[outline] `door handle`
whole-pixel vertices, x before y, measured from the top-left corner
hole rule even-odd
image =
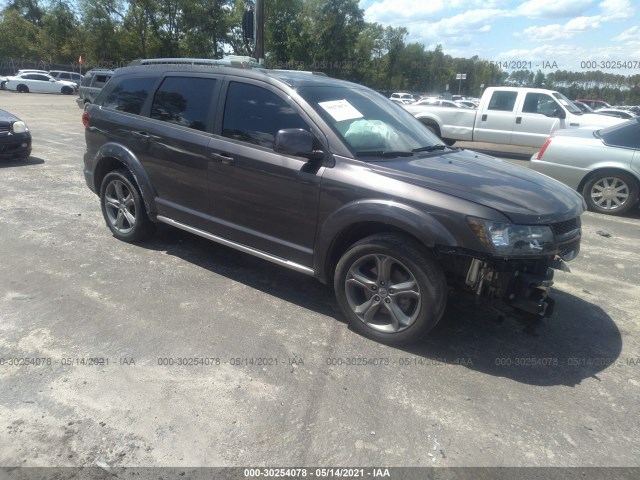
[[[149,135],[147,132],[139,131],[133,131],[132,134],[135,138],[148,140],[149,139]]]
[[[234,164],[235,160],[233,157],[228,156],[218,153],[211,153],[211,157],[212,159],[217,160],[226,165]]]
[[[487,114],[483,114],[481,118],[481,121],[486,121],[487,119]]]
[[[518,124],[521,124],[522,120],[522,117],[518,116],[517,118],[516,116],[516,122],[514,123]]]

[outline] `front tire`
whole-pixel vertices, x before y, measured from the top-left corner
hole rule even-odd
[[[589,209],[596,212],[611,215],[620,215],[626,213],[637,204],[639,191],[638,183],[636,179],[628,173],[616,171],[604,171],[593,175],[585,185],[582,193]]]
[[[100,198],[103,215],[108,227],[117,239],[131,243],[146,240],[153,232],[154,226],[147,216],[143,200],[129,172],[124,170],[116,170],[107,174],[103,179],[100,192]]]
[[[347,250],[337,264],[334,279],[334,289],[339,306],[353,329],[363,335],[385,344],[399,345],[417,342],[436,325],[442,316],[446,305],[446,283],[444,274],[431,255],[410,237],[394,234],[377,234],[361,240]]]
[[[63,86],[61,90],[61,93],[65,95],[69,95],[73,93],[73,89],[72,88],[68,86]]]

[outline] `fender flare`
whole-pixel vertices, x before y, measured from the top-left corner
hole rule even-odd
[[[97,192],[100,192],[101,180],[111,169],[107,167],[111,159],[118,161],[126,167],[132,175],[138,186],[148,214],[154,215],[156,211],[155,199],[157,194],[144,168],[139,160],[132,151],[116,143],[109,142],[102,145],[94,157],[100,159],[95,162],[94,176],[94,184]]]
[[[314,270],[321,281],[326,282],[331,274],[328,270],[337,239],[355,225],[368,223],[385,224],[395,229],[404,231],[416,238],[429,249],[437,245],[455,246],[459,245],[454,236],[433,216],[414,207],[391,200],[368,199],[353,201],[343,206],[326,218],[316,233],[316,246],[314,254]]]

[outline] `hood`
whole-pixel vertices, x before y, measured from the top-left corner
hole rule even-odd
[[[544,224],[560,222],[579,216],[584,210],[582,197],[576,192],[562,183],[527,168],[518,166],[489,156],[466,150],[462,150],[438,155],[422,155],[411,158],[400,158],[382,162],[370,163],[371,168],[378,173],[389,177],[396,178],[436,191],[451,195],[497,210],[509,218],[514,224]]]
[[[580,126],[583,127],[593,126],[594,127],[606,127],[611,126],[625,121],[627,120],[616,117],[601,114],[591,113],[584,113],[580,118]]]
[[[4,110],[0,109],[0,123],[4,124],[8,124],[19,120],[16,116]]]

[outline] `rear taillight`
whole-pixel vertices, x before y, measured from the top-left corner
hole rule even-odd
[[[553,133],[546,141],[543,146],[541,150],[539,151],[537,156],[537,160],[540,160],[542,157],[544,153],[550,144],[553,138]]]
[[[89,127],[91,118],[88,112],[86,111],[85,110],[82,114],[82,122],[85,128],[87,128]]]

